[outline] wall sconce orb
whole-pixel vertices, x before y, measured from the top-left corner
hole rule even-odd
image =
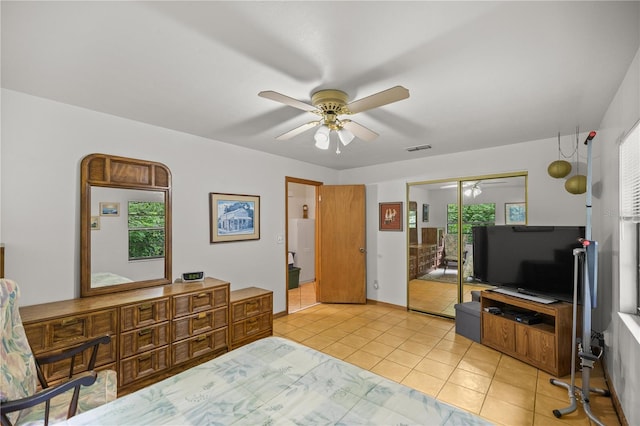
[[[572,167],[570,163],[564,160],[556,160],[551,163],[548,167],[548,173],[551,177],[556,178],[563,178],[567,176],[571,171]]]
[[[587,180],[586,176],[582,175],[576,175],[566,180],[565,184],[565,188],[569,193],[574,194],[582,194],[586,192],[586,186]]]

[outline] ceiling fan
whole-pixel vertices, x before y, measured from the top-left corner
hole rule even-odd
[[[345,147],[356,137],[366,141],[374,141],[378,134],[364,126],[349,119],[339,117],[345,115],[351,115],[402,100],[409,97],[409,91],[401,86],[396,86],[352,102],[348,102],[348,95],[343,91],[332,89],[321,90],[312,94],[311,103],[306,103],[274,91],[262,91],[257,95],[271,100],[318,115],[320,120],[308,122],[276,137],[277,140],[287,140],[313,128],[319,126],[314,137],[317,147],[321,149],[328,149],[330,140],[329,136],[331,131],[336,131],[340,140]],[[341,152],[338,145],[337,153]]]

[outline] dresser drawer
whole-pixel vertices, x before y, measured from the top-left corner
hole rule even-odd
[[[169,298],[164,298],[136,304],[129,305],[121,308],[121,331],[126,331],[155,324],[156,323],[169,320],[169,316],[170,312],[169,307]]]
[[[72,358],[68,358],[59,361],[43,365],[43,372],[48,382],[51,384],[56,381],[68,377]],[[100,344],[95,364],[96,370],[103,369],[99,367],[114,363],[117,361],[117,346],[116,337],[112,335],[112,339],[109,344]],[[77,354],[73,357],[74,363],[74,374],[80,373],[87,370],[92,352],[92,348]],[[48,355],[54,355],[68,350],[68,348],[63,349],[44,354],[39,354],[39,356]]]
[[[153,375],[162,371],[169,367],[169,346],[166,346],[138,355],[120,361],[119,382],[119,386],[125,386],[137,380]]]
[[[228,324],[228,311],[227,306],[213,310],[183,317],[173,321],[173,341],[177,341],[198,334],[210,331],[222,327],[226,327]]]
[[[169,332],[169,322],[164,322],[139,329],[122,333],[120,337],[120,348],[121,358],[125,358],[131,356],[153,349],[163,346],[168,344],[170,339]]]
[[[114,309],[87,314],[64,317],[48,321],[24,325],[29,344],[36,355],[48,354],[58,352],[62,349],[67,349],[82,343],[92,338],[108,335],[117,337],[117,310]],[[97,361],[102,364],[115,361],[114,353],[118,343],[113,339],[109,345],[100,345]]]
[[[271,313],[272,309],[272,294],[270,293],[266,295],[232,303],[231,310],[232,308],[232,315],[233,321],[242,320],[246,318],[262,314],[267,312]]]
[[[210,310],[219,307],[227,306],[229,298],[228,293],[228,286],[217,288],[194,293],[177,296],[174,297],[174,306],[173,317],[175,318],[199,312]]]
[[[225,327],[203,334],[183,340],[172,345],[172,352],[173,366],[207,354],[228,349],[227,338],[228,329]]]
[[[272,335],[272,315],[271,312],[251,317],[241,321],[234,322],[231,327],[231,346],[233,347],[246,339],[263,334]]]

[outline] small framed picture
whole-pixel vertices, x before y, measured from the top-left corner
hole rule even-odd
[[[379,204],[379,231],[403,231],[403,202],[384,202]]]
[[[423,204],[422,207],[422,221],[424,222],[428,222],[429,220],[429,204]]]
[[[210,243],[215,243],[239,241],[256,240],[260,240],[260,197],[255,195],[247,195],[216,193],[210,193]]]
[[[114,202],[100,202],[100,216],[119,216],[120,212],[120,203]]]
[[[527,219],[526,210],[526,203],[522,202],[515,203],[505,203],[505,225],[526,225],[526,217]]]
[[[99,230],[100,228],[100,217],[98,216],[91,216],[90,219],[90,229],[93,230]]]

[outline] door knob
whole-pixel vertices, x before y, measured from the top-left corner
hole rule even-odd
[[[365,253],[366,252],[365,248],[362,247],[358,250],[362,253]]]

